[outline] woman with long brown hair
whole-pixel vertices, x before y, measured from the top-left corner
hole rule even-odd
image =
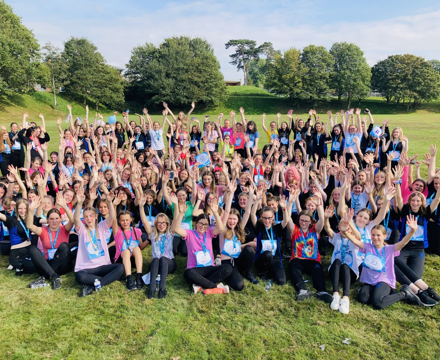
[[[8,167],[11,163],[11,156],[12,147],[8,132],[7,132],[5,127],[3,125],[0,131],[0,169],[3,175],[4,176],[5,176],[9,173],[8,168]]]

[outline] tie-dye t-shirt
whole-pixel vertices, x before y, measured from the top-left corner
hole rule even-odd
[[[318,241],[319,237],[315,229],[315,224],[306,232],[302,232],[300,228],[296,225],[292,235],[292,255],[290,260],[297,259],[315,260],[316,261],[321,262],[320,255],[318,251]]]

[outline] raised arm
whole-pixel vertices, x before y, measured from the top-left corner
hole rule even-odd
[[[172,223],[171,230],[171,231],[175,233],[179,236],[183,238],[186,238],[186,230],[181,228],[181,226],[182,220],[186,212],[188,207],[186,205],[184,206],[176,206],[175,209],[175,215]],[[217,222],[217,217],[218,217],[220,221],[221,221],[217,213],[216,220]]]
[[[436,154],[437,150],[436,149],[436,145],[434,144],[435,145],[430,145],[430,149],[429,147],[431,157],[428,170],[428,184],[430,184],[433,180],[435,176],[436,172]]]
[[[418,226],[417,222],[417,218],[412,215],[408,215],[407,218],[406,225],[411,228],[410,229],[410,230],[402,240],[395,244],[395,251],[399,251],[403,249],[408,243],[414,235],[416,233]]]
[[[29,230],[39,236],[40,236],[42,232],[42,228],[34,225],[33,221],[34,217],[35,210],[40,206],[41,202],[41,198],[39,197],[34,198],[29,206],[29,210],[28,211],[26,225]]]
[[[374,226],[378,225],[384,220],[386,215],[388,212],[389,204],[391,199],[395,196],[396,196],[396,189],[393,187],[388,187],[387,185],[387,193],[385,197],[385,200],[378,214],[374,220],[373,219],[373,224]]]

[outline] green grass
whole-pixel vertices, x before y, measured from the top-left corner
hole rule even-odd
[[[301,303],[295,302],[295,293],[287,273],[288,284],[282,287],[275,285],[266,293],[262,284],[255,286],[246,282],[244,291],[223,296],[191,295],[183,278],[187,259],[177,257],[178,271],[169,277],[167,298],[163,300],[147,300],[144,292],[127,293],[124,283],[116,282],[87,298],[79,299],[80,287],[76,284],[73,273],[63,276],[63,288],[55,292],[47,288],[31,290],[25,286],[37,276],[28,274],[18,279],[6,269],[8,262],[7,257],[0,257],[0,359],[145,359],[273,359],[440,359],[439,308],[416,308],[400,302],[382,311],[377,311],[368,306],[362,306],[355,300],[359,283],[352,286],[350,315],[345,316],[330,310],[328,306],[314,299]],[[425,154],[430,143],[436,143],[440,132],[440,115],[422,110],[407,114],[396,110],[380,114],[371,106],[377,124],[389,117],[391,127],[402,126],[409,139],[410,154]],[[66,114],[63,107],[56,111],[50,109],[50,94],[38,93],[2,105],[2,124],[20,120],[24,108],[30,113],[29,121],[39,121],[38,113],[43,112],[46,116],[48,130],[52,138],[50,149],[58,149],[58,139],[55,118]],[[427,255],[424,279],[431,286],[440,290],[440,257]],[[243,106],[247,114],[251,113],[250,97],[241,97],[242,101],[232,108],[238,113],[238,107]],[[272,98],[271,111],[267,111],[267,125],[275,118],[277,99]],[[151,250],[144,250],[144,273],[148,272],[148,265],[151,260]],[[74,115],[84,116],[84,111],[79,104],[74,104]],[[378,111],[385,106],[376,100],[369,100],[369,104],[376,105]],[[246,115],[247,120],[261,121],[261,115]],[[323,261],[325,270],[329,267],[330,256],[324,256]],[[267,142],[266,135],[260,131],[261,146]],[[218,111],[209,111],[212,120],[216,118]],[[322,120],[327,108],[318,109]],[[350,338],[350,345],[341,344],[345,338]],[[311,278],[305,276],[309,281],[307,286],[312,290]],[[332,289],[326,272],[327,288]],[[301,118],[307,118],[306,112],[301,110]],[[161,120],[161,116],[154,115],[153,120]],[[319,345],[325,345],[325,351],[320,350]],[[60,99],[65,106],[68,100]],[[426,175],[426,166],[421,173]]]
[[[267,96],[274,97],[276,96],[263,89],[253,86],[229,86],[228,85],[227,90],[230,95],[239,96]]]

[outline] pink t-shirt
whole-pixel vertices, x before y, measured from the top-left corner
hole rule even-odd
[[[78,245],[78,249],[76,263],[74,272],[77,272],[82,270],[96,268],[105,265],[111,264],[106,240],[110,235],[110,228],[107,224],[105,219],[98,224],[96,236],[97,240],[96,244],[96,248],[93,246],[89,232],[83,223],[77,233],[79,238]],[[93,230],[91,234],[96,234]]]
[[[215,185],[216,192],[218,200],[222,196],[224,192],[223,190],[224,186],[222,185]],[[210,190],[205,188],[200,185],[198,185],[198,190],[201,190],[205,192],[206,195]],[[199,209],[204,209],[205,205],[205,200],[204,198],[201,202]]]
[[[225,133],[228,133],[230,136],[232,140],[233,133],[233,129],[232,127],[228,128],[224,127],[221,127],[222,136],[224,139]]]
[[[403,201],[405,204],[407,202],[408,198],[412,193],[413,191],[410,190],[408,182],[408,167],[404,167],[403,172],[401,188],[401,190]],[[426,186],[423,192],[423,193],[425,197],[426,198],[428,194],[428,187]]]
[[[396,278],[394,268],[394,257],[399,256],[401,251],[395,251],[395,245],[388,245],[384,246],[385,250],[385,274],[382,270],[383,268],[383,248],[378,251],[373,244],[367,243],[363,243],[363,249],[359,249],[359,253],[365,254],[365,258],[363,263],[363,267],[360,279],[360,282],[374,286],[381,282],[388,284],[391,288],[395,289],[396,285]]]
[[[236,132],[233,137],[232,143],[234,144],[235,149],[244,149],[245,147],[246,142],[244,137],[244,133],[242,132]]]
[[[186,241],[188,252],[187,269],[196,268],[198,264],[203,264],[207,266],[214,266],[214,259],[212,245],[213,231],[214,227],[210,227],[205,233],[206,237],[206,245],[204,240],[204,236],[195,230],[186,230],[186,236],[182,239]],[[205,249],[202,244],[202,242],[205,246]]]
[[[114,236],[115,242],[116,252],[114,261],[117,261],[122,251],[128,248],[132,249],[139,245],[139,240],[142,236],[142,232],[140,229],[131,227],[131,230],[125,231],[126,240],[130,243],[128,245],[126,241],[121,228],[118,229],[116,236]],[[132,256],[132,253],[129,255]]]
[[[30,177],[35,171],[38,171],[33,169],[34,168],[29,168],[28,171]],[[45,173],[45,172],[42,166],[40,166],[40,168],[38,170],[44,177]]]

